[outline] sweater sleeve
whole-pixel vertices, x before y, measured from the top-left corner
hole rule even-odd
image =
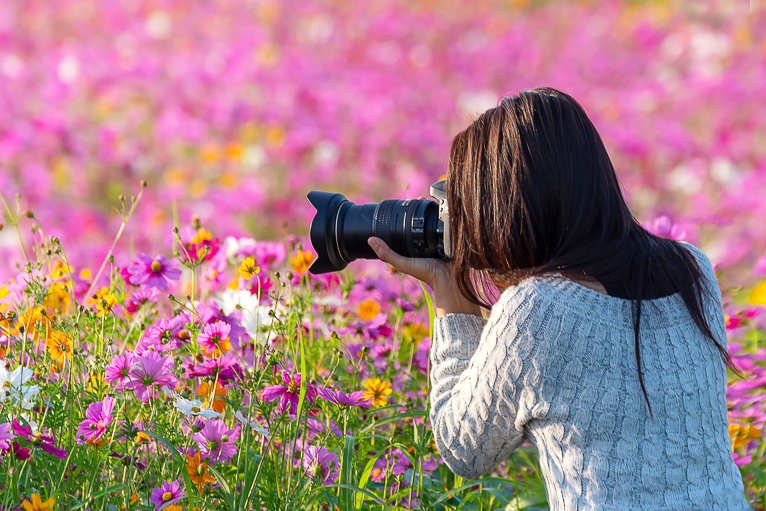
[[[448,466],[454,473],[472,480],[490,472],[526,441],[524,421],[518,413],[520,399],[531,408],[535,399],[533,390],[524,387],[522,380],[529,364],[524,364],[524,358],[530,353],[534,340],[527,321],[534,308],[530,296],[515,289],[507,289],[493,307],[488,320],[469,314],[448,314],[435,318],[430,353],[431,372],[430,419],[437,449]]]

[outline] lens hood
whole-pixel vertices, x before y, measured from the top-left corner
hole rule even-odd
[[[313,274],[320,274],[344,269],[348,263],[342,259],[337,248],[338,244],[333,235],[328,236],[327,232],[337,235],[336,222],[342,204],[349,201],[341,194],[315,190],[307,194],[307,199],[315,208],[317,212],[310,225],[310,237],[312,245],[317,253],[317,257],[308,270]]]

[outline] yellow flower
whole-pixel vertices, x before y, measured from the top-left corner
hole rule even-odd
[[[198,244],[206,240],[212,240],[212,233],[208,231],[201,227],[200,227],[197,232],[196,236],[191,240],[191,244]]]
[[[380,407],[385,406],[387,402],[386,396],[392,394],[391,384],[383,381],[379,378],[368,379],[363,383],[366,390],[362,393],[365,398],[370,399],[373,406]]]
[[[163,507],[164,511],[183,511],[183,508],[180,506],[174,504],[164,508]]]
[[[410,337],[416,342],[418,342],[429,335],[429,331],[427,327],[421,324],[417,323],[413,323],[403,327],[402,332],[403,337]]]
[[[31,498],[32,500],[31,502],[25,499],[22,504],[26,511],[52,511],[55,503],[55,499],[53,498],[48,499],[46,502],[42,502],[39,494],[33,494]]]
[[[46,345],[50,354],[51,358],[59,364],[63,366],[66,360],[71,360],[72,357],[73,343],[64,332],[54,330],[46,341]]]
[[[104,381],[103,376],[99,374],[90,376],[90,386],[86,388],[86,391],[90,392],[95,395],[99,395],[99,388],[102,389],[100,393],[101,398],[105,397],[107,393],[107,387],[109,383]]]
[[[63,312],[68,307],[70,300],[70,296],[65,287],[66,287],[64,283],[59,282],[54,284],[49,290],[44,300],[44,303],[47,311],[52,312]]]
[[[304,252],[301,250],[299,250],[299,254],[295,257],[291,258],[290,261],[293,266],[294,271],[297,273],[302,273],[306,271],[309,267],[311,263],[314,259],[314,255],[309,252]]]
[[[105,295],[109,294],[109,288],[103,287],[99,290],[92,296],[88,300],[88,305],[94,305],[98,304]]]
[[[380,305],[376,301],[371,299],[367,299],[360,303],[358,310],[358,315],[364,320],[368,321],[376,317],[380,313],[381,309]]]
[[[254,258],[248,256],[241,264],[239,268],[240,277],[248,281],[254,275],[260,273],[260,267],[256,265]]]
[[[750,424],[743,424],[729,423],[729,432],[733,450],[748,444],[752,439],[761,439],[761,430]]]
[[[101,318],[110,313],[117,302],[117,298],[113,293],[109,293],[104,295],[100,302],[96,304],[97,316]]]
[[[60,260],[56,260],[54,264],[53,268],[51,268],[50,275],[53,280],[57,280],[67,278],[70,271],[74,271],[74,268],[66,265]]]
[[[762,281],[753,289],[751,291],[749,295],[749,302],[755,305],[766,305],[766,281]]]
[[[85,268],[80,271],[80,277],[84,278],[82,279],[90,280],[92,277],[92,273],[90,269]]]

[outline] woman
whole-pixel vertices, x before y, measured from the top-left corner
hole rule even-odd
[[[436,313],[432,335],[430,417],[437,448],[449,467],[457,474],[471,479],[489,473],[527,440],[536,447],[551,510],[661,509],[666,510],[748,510],[741,474],[732,459],[725,396],[728,367],[740,374],[729,359],[720,291],[709,259],[693,245],[655,236],[642,228],[630,213],[603,142],[581,106],[570,96],[550,87],[524,91],[484,113],[452,141],[447,177],[454,259],[450,264],[434,259],[403,258],[377,237],[369,240],[378,257],[433,288]],[[501,293],[493,307],[474,291],[490,288],[488,279]],[[482,318],[480,306],[492,309],[487,319]]]

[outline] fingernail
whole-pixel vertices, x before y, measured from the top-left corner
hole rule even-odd
[[[375,239],[371,238],[367,240],[369,244],[373,249],[374,250],[378,251],[377,250],[379,246],[378,241]]]

